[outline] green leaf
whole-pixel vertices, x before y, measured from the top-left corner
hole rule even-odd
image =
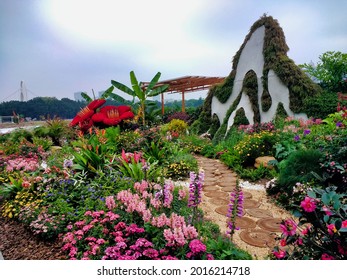
[[[148,95],[150,97],[156,96],[163,92],[164,92],[168,89],[169,85],[164,85],[160,86],[152,90]]]
[[[135,92],[127,86],[119,82],[112,80],[111,79],[111,84],[118,89],[134,97],[135,96],[136,96]]]
[[[328,215],[324,215],[323,219],[326,224],[328,222],[330,217]]]
[[[298,210],[294,210],[293,213],[294,216],[298,218],[302,216],[302,213]]]
[[[316,198],[316,193],[314,191],[308,190],[307,193],[308,196],[312,198]]]
[[[342,227],[344,228],[340,228],[339,231],[340,232],[347,232],[347,227]]]
[[[114,93],[110,93],[107,95],[115,101],[121,103],[125,103],[127,102],[126,99],[125,99],[119,95]]]
[[[145,100],[145,96],[143,91],[142,90],[138,81],[134,72],[135,71],[131,71],[130,74],[130,78],[132,87],[137,97],[141,100]]]
[[[330,201],[330,195],[328,193],[324,193],[322,196],[322,201],[325,205],[329,205]]]
[[[342,225],[342,221],[339,219],[338,218],[335,222],[335,226],[337,230],[340,230]]]
[[[107,90],[104,91],[104,92],[101,96],[102,99],[107,99],[114,89],[114,86],[109,87]]]
[[[88,93],[82,92],[81,91],[81,95],[88,103],[92,101],[94,100],[88,95],[86,94]]]
[[[146,89],[145,93],[146,95],[152,91],[152,90],[156,84],[157,84],[161,75],[161,74],[159,71],[152,79],[150,83],[149,83],[147,88]]]

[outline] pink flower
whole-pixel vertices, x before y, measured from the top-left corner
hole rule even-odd
[[[334,260],[335,258],[334,257],[329,255],[330,254],[323,253],[321,257],[321,260]]]
[[[30,188],[31,184],[29,181],[25,180],[22,182],[22,187],[25,188]]]
[[[186,191],[182,189],[180,189],[178,193],[179,195],[178,199],[181,200],[185,198],[186,196]]]
[[[273,254],[278,258],[276,259],[281,259],[285,257],[286,255],[286,251],[280,250],[278,251],[273,251]]]
[[[206,250],[206,245],[202,243],[199,239],[195,239],[191,241],[190,240],[189,247],[193,254],[204,253]]]
[[[281,239],[279,243],[279,245],[283,247],[287,245],[287,244],[285,239]]]
[[[347,227],[347,220],[343,220],[345,221],[342,221],[342,226],[340,227],[345,228]]]
[[[310,227],[309,225],[307,228],[306,226],[306,228],[302,230],[302,235],[307,235],[309,233]]]
[[[327,226],[329,235],[332,235],[337,232],[337,230],[334,224],[330,224]]]
[[[316,205],[314,199],[307,196],[306,196],[304,200],[300,202],[302,203],[300,205],[304,210],[304,211],[308,212],[312,212],[315,211],[316,207]]]
[[[115,201],[113,196],[107,196],[105,200],[105,203],[108,209],[111,210],[115,208],[116,206]]]
[[[322,209],[325,213],[327,216],[331,216],[332,214],[332,213],[328,207],[324,206],[323,205]]]
[[[281,224],[280,227],[285,237],[286,236],[291,236],[295,235],[297,227],[296,223],[292,220],[290,219],[288,219],[284,221],[285,222]]]

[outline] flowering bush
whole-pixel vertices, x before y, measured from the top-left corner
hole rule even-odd
[[[274,122],[267,122],[265,123],[258,123],[246,125],[239,125],[238,129],[245,132],[249,134],[258,133],[262,131],[266,131],[273,132],[275,131],[275,127],[273,123]]]
[[[273,155],[273,147],[276,142],[276,133],[265,131],[261,131],[263,132],[246,135],[234,148],[236,153],[241,161],[243,166],[253,165],[256,158],[260,156],[269,155],[267,156]]]
[[[42,203],[42,198],[41,200],[37,193],[35,194],[27,190],[22,190],[24,191],[18,192],[15,196],[13,200],[11,200],[7,201],[1,208],[1,213],[3,217],[12,218],[18,218],[18,217],[23,208],[37,209]]]
[[[347,198],[346,194],[339,194],[335,192],[336,188],[330,187],[326,189],[319,189],[315,188],[307,193],[309,194],[301,201],[299,211],[296,213],[299,218],[299,223],[289,220],[283,221],[281,225],[282,235],[278,245],[273,252],[273,256],[278,259],[320,259],[324,260],[333,259],[347,259],[347,213],[346,204]]]
[[[212,258],[212,255],[206,253],[206,247],[198,238],[198,232],[193,226],[186,223],[184,217],[172,212],[169,217],[161,210],[171,208],[173,200],[173,184],[169,181],[163,186],[157,185],[151,186],[145,181],[134,184],[135,194],[128,190],[124,190],[118,193],[116,197],[112,196],[106,198],[105,206],[108,210],[88,211],[84,214],[84,219],[68,225],[68,231],[63,238],[64,245],[62,250],[67,251],[70,259],[173,259]]]

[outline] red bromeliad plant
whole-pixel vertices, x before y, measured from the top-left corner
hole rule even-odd
[[[81,131],[86,131],[94,125],[114,126],[119,124],[122,121],[128,119],[132,119],[134,116],[130,106],[121,105],[121,106],[108,105],[100,108],[106,101],[105,99],[96,99],[91,102],[85,107],[80,110],[75,117],[70,123],[71,127],[78,125]]]
[[[109,126],[114,126],[119,124],[122,120],[129,119],[133,118],[134,116],[133,112],[131,112],[131,110],[130,106],[123,105],[119,106],[108,105],[101,108],[99,112],[95,113],[92,117],[93,122],[98,123],[102,123]]]

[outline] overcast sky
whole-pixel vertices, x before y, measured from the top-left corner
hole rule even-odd
[[[336,51],[347,52],[347,0],[341,0],[219,0],[31,0],[0,0],[0,102],[19,99],[20,82],[25,81],[29,99],[39,96],[54,96],[60,99],[65,97],[73,99],[73,92],[84,91],[91,95],[93,89],[96,93],[109,87],[112,79],[129,85],[129,72],[133,70],[140,81],[149,81],[159,70],[162,74],[161,79],[169,79],[189,75],[226,76],[230,73],[232,58],[240,47],[253,24],[265,13],[277,19],[284,31],[289,49],[288,56],[298,64],[312,61],[317,62],[321,54],[327,51]],[[198,94],[190,93],[186,98],[195,98]]]

